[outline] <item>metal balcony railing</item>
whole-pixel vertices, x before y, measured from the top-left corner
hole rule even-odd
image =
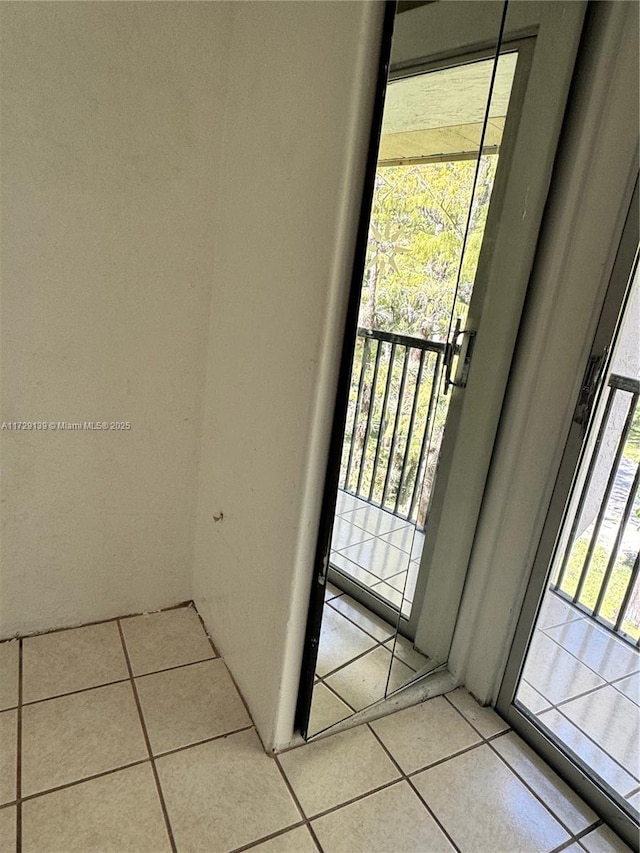
[[[434,445],[444,424],[444,402],[438,402],[436,392],[441,375],[445,344],[438,342],[360,328],[354,358],[348,414],[344,441],[340,483],[343,490],[423,527],[429,490],[435,464]]]
[[[638,548],[640,537],[640,503],[638,494],[640,479],[640,414],[638,410],[640,384],[636,379],[611,374],[608,384],[601,422],[577,502],[567,545],[552,584],[553,589],[609,629],[631,643],[640,645],[640,560]]]

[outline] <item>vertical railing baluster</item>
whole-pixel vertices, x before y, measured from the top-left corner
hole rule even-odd
[[[386,430],[388,401],[396,349],[396,343],[391,344],[385,389],[380,418],[380,424],[373,466],[371,481],[367,499],[371,501],[375,486],[375,482],[380,455],[380,451],[384,438],[384,434]]]
[[[365,459],[367,451],[371,428],[371,424],[375,400],[375,395],[378,377],[382,342],[377,341],[374,369],[371,387],[369,395],[369,405],[366,424],[365,433],[362,449],[360,464],[356,489],[356,493],[360,494],[363,475],[365,467]]]
[[[419,506],[424,479],[423,466],[426,466],[426,460],[425,456],[427,447],[429,445],[433,421],[433,415],[439,382],[442,360],[442,354],[437,351],[432,378],[427,417],[424,430],[421,448],[413,490],[409,515],[409,518],[418,523]]]
[[[393,513],[398,515],[398,509],[400,502],[405,474],[407,461],[409,456],[417,406],[423,371],[425,351],[423,349],[420,353],[419,362],[409,424],[406,441],[405,450],[403,457],[402,465]]]
[[[573,601],[578,602],[584,588],[595,549],[616,477],[627,439],[633,422],[635,405],[630,405],[625,424],[616,449],[614,460],[597,516],[595,525],[587,551],[581,572],[580,579]],[[591,609],[592,616],[595,611]],[[634,400],[637,401],[637,395]]]
[[[404,355],[401,384],[399,391],[394,426],[392,442],[390,450],[388,463],[383,492],[381,506],[384,508],[387,495],[390,476],[393,466],[393,461],[397,442],[398,428],[404,396],[408,363],[408,347],[404,345]]]
[[[636,470],[634,478],[616,536],[609,561],[603,578],[599,593],[593,613],[597,617],[599,616],[613,571],[616,564],[622,541],[636,499],[640,477],[640,464]],[[635,405],[632,403],[631,410],[635,409]]]
[[[636,556],[630,575],[630,576],[614,627],[615,633],[621,633],[621,629],[631,597],[633,593],[640,571],[640,550]]]
[[[358,391],[356,405],[354,415],[353,427],[346,475],[345,476],[345,490],[350,491],[348,486],[351,474],[354,450],[357,434],[358,423],[360,414],[362,399],[362,393],[366,368],[368,361],[368,354],[370,345],[370,341],[367,337],[364,342],[361,369],[358,386]]]
[[[576,539],[577,531],[588,494],[593,475],[598,459],[600,449],[608,423],[615,394],[613,388],[608,388],[606,402],[596,440],[590,459],[581,493],[575,511],[562,563],[552,588],[562,589],[562,583],[565,576],[573,545]]]

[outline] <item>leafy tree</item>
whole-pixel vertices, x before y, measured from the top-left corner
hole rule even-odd
[[[495,155],[480,159],[475,195],[473,191],[476,160],[402,166],[380,167],[377,172],[358,325],[368,329],[384,331],[440,342],[446,340],[452,312],[464,320],[471,295],[497,161]],[[430,440],[423,451],[423,438],[428,418],[430,396],[439,377],[434,376],[435,354],[427,354],[421,369],[419,350],[408,352],[404,392],[402,395],[402,354],[391,364],[391,346],[360,342],[355,354],[347,432],[343,449],[343,482],[345,487],[423,524],[446,417],[448,398],[438,397],[429,425]],[[390,370],[388,408],[382,412],[382,398]],[[380,348],[380,359],[374,388],[375,358]],[[425,485],[414,495],[415,480]],[[397,425],[396,442],[391,439]],[[414,410],[414,393],[419,395]]]

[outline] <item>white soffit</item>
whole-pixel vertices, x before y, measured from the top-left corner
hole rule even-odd
[[[428,72],[390,82],[387,88],[379,160],[379,165],[390,165],[413,162],[477,157],[494,63],[492,58],[437,71]],[[488,123],[484,143],[485,151],[497,151],[501,141],[517,59],[517,52],[502,55],[499,59],[491,100]]]

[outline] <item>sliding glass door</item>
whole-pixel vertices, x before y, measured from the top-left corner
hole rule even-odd
[[[632,843],[637,843],[640,800],[640,378],[640,288],[638,278],[638,194],[636,189],[590,359],[537,559],[497,707],[592,803],[614,828]]]

